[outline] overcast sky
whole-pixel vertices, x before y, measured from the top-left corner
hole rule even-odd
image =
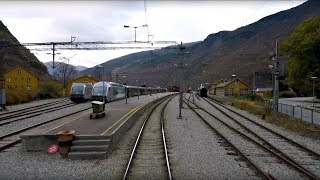
[[[164,40],[182,42],[190,42],[204,40],[209,34],[218,32],[224,30],[234,30],[240,27],[254,22],[268,15],[300,5],[306,1],[277,1],[273,0],[265,1],[212,1],[150,1],[10,1],[0,1],[0,19],[8,28],[13,35],[22,43],[49,42],[70,41],[70,36],[75,36],[77,41],[134,41],[134,28],[124,28],[124,25],[135,26],[140,26],[147,23],[149,27],[141,27],[137,28],[137,41],[147,41],[149,33],[149,40],[160,41]],[[76,65],[82,65],[88,67],[92,67],[113,58],[140,50],[105,50],[103,51],[59,51],[62,55],[58,55],[57,59],[64,57],[71,57],[70,63]],[[52,56],[46,54],[47,52],[34,51],[35,55],[43,62],[52,61]]]

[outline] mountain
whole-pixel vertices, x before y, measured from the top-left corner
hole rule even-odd
[[[211,34],[203,41],[185,44],[187,53],[182,64],[189,64],[184,70],[184,82],[185,86],[191,85],[194,90],[201,83],[211,83],[222,78],[230,78],[234,74],[249,84],[256,87],[264,87],[271,86],[271,71],[267,66],[273,63],[270,59],[270,53],[275,52],[275,43],[277,39],[279,44],[289,36],[293,31],[302,21],[312,17],[320,15],[320,1],[314,0],[309,0],[299,6],[265,17],[254,23],[239,28],[233,31],[221,31],[217,33]],[[104,68],[107,75],[107,79],[124,83],[136,85],[144,84],[148,85],[152,84],[156,85],[167,86],[178,85],[178,70],[174,64],[178,64],[181,57],[177,54],[180,50],[169,48],[164,48],[157,50],[145,51],[120,57],[101,64]],[[94,77],[98,72],[98,70],[91,68],[80,73],[91,73]],[[285,63],[285,59],[280,58],[283,67]]]
[[[47,69],[49,74],[52,75],[59,69],[57,68],[53,69],[52,67],[52,63],[51,61],[49,62],[45,62],[44,65],[45,65]],[[72,65],[76,72],[74,73],[75,75],[76,76],[80,74],[80,72],[85,70],[86,69],[88,68],[84,66],[78,66],[80,65],[74,66]],[[65,64],[62,62],[56,61],[57,64],[61,64],[59,63]]]
[[[29,50],[22,46],[9,46],[12,45],[20,45],[19,41],[13,36],[4,24],[0,20],[0,73],[2,72],[1,71],[5,72],[11,68],[16,66],[20,64],[29,69],[34,73],[41,79],[50,77],[49,76],[47,72],[46,66],[37,59]]]

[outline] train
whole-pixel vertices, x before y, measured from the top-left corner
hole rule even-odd
[[[207,88],[206,88],[201,84],[199,88],[197,90],[197,94],[201,97],[207,97]]]
[[[103,102],[109,102],[114,101],[128,97],[132,97],[135,96],[153,94],[167,92],[167,88],[161,88],[143,87],[135,86],[123,85],[119,83],[103,81],[102,81],[95,83],[91,89],[89,88],[82,90],[82,94],[76,90],[80,85],[81,84],[86,84],[84,83],[73,83],[71,90],[71,95],[70,97],[72,101],[77,103],[86,101],[90,100],[94,100]],[[89,96],[87,95],[90,94]]]
[[[93,84],[91,83],[73,83],[72,87],[71,88],[70,97],[71,101],[78,103],[84,102],[91,98],[92,88],[93,90]]]

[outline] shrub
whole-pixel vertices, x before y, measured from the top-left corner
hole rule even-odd
[[[24,90],[6,90],[6,104],[10,105],[12,104],[16,104],[25,103],[31,101],[36,97],[35,93],[30,91]]]
[[[296,93],[292,91],[281,91],[283,92],[279,92],[279,97],[282,98],[286,98],[297,97],[297,93]]]
[[[42,99],[53,98],[61,97],[62,95],[62,89],[63,89],[61,84],[54,81],[44,81],[46,82],[41,82],[40,85],[38,96],[38,98]]]

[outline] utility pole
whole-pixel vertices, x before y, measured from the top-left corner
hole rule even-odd
[[[5,50],[4,52],[5,48],[2,48],[0,52],[0,66],[1,64],[0,69],[0,105],[1,109],[0,110],[6,110],[6,101],[5,90],[5,86],[4,69],[4,68]]]
[[[279,66],[278,57],[278,40],[276,40],[275,54],[274,57],[274,74],[275,78],[274,79],[275,83],[274,81],[274,92],[273,96],[274,102],[274,113],[275,115],[278,110],[278,100],[279,84],[279,75],[278,64]]]
[[[180,119],[182,119],[181,108],[182,110],[183,102],[183,68],[184,68],[188,65],[183,65],[184,54],[186,54],[189,52],[184,52],[185,48],[182,44],[182,41],[179,47],[180,48],[180,52],[179,55],[181,55],[180,61],[178,66],[179,70],[179,98],[180,96],[179,101],[179,114],[177,118]]]

